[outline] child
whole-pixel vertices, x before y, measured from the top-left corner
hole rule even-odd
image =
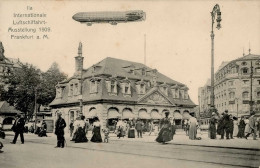
[[[109,136],[109,132],[108,128],[106,128],[102,131],[104,132],[104,142],[108,143]]]

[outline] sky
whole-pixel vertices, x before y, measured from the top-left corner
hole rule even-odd
[[[84,68],[87,68],[107,57],[113,57],[131,61],[144,63],[144,34],[146,34],[146,65],[152,68],[156,68],[160,72],[173,79],[185,84],[189,87],[189,95],[194,102],[198,105],[198,88],[204,85],[210,76],[211,54],[211,40],[210,36],[211,26],[211,12],[215,4],[219,4],[222,14],[221,29],[217,30],[214,24],[215,42],[215,72],[223,61],[229,61],[243,56],[243,49],[247,55],[250,42],[251,53],[260,55],[260,1],[201,1],[197,0],[191,1],[151,1],[147,0],[143,1],[44,1],[37,2],[29,1],[10,1],[0,0],[0,40],[3,44],[5,49],[5,57],[18,58],[23,62],[28,62],[45,71],[50,67],[53,62],[57,62],[61,70],[70,76],[74,74],[75,64],[74,57],[77,56],[77,50],[80,41],[83,45]],[[146,14],[146,20],[141,22],[121,23],[115,26],[108,24],[94,24],[90,26],[74,21],[71,17],[78,12],[105,11],[126,11],[129,10],[143,10]],[[44,20],[48,23],[44,25],[15,25],[12,23],[21,20],[32,20],[29,18],[13,18],[14,13],[44,13],[48,15]],[[48,35],[49,39],[11,39],[11,35],[27,35]],[[9,27],[14,28],[37,28],[37,33],[29,33],[23,32],[17,33],[8,31]],[[38,32],[41,27],[50,27],[51,32],[46,33]],[[27,10],[27,6],[32,7],[32,10]],[[36,18],[36,20],[42,20],[42,18]]]

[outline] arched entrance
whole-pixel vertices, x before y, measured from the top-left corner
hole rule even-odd
[[[112,107],[108,109],[107,116],[107,120],[106,124],[110,131],[114,131],[116,128],[116,124],[118,120],[119,115],[120,117],[119,111],[116,107]]]
[[[123,120],[127,120],[136,118],[136,117],[133,113],[131,108],[124,108],[122,112],[122,118]]]
[[[178,128],[178,129],[182,128],[182,115],[181,115],[179,110],[175,110],[173,114],[173,115],[175,122],[176,128]]]

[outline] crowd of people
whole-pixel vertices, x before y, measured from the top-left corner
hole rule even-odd
[[[78,143],[88,142],[89,141],[87,137],[89,131],[92,131],[92,136],[90,140],[92,142],[99,143],[104,142],[109,143],[109,135],[113,130],[116,135],[119,138],[123,137],[132,138],[142,138],[145,131],[149,135],[153,134],[157,136],[155,140],[159,143],[165,144],[173,139],[176,130],[174,118],[169,117],[169,112],[165,112],[165,117],[158,122],[154,122],[153,120],[146,120],[146,122],[140,119],[134,120],[136,119],[122,120],[120,117],[117,121],[113,121],[115,127],[110,127],[107,120],[105,127],[103,126],[98,117],[93,118],[91,124],[82,114],[77,117],[75,121],[72,120],[69,126],[71,141]],[[255,112],[251,112],[249,117],[242,116],[238,121],[238,118],[228,113],[227,109],[220,116],[212,112],[212,116],[209,121],[209,139],[216,139],[218,134],[223,139],[233,139],[234,137],[247,139],[252,134],[254,141],[258,135],[260,138],[260,119],[255,117]],[[24,138],[23,133],[26,132],[26,133],[30,132],[36,128],[34,132],[40,137],[45,136],[47,137],[47,125],[45,121],[38,122],[37,126],[26,123],[23,115],[18,114],[15,119],[12,129],[15,134],[12,143],[15,144],[19,135],[22,144],[24,144]],[[184,121],[184,130],[189,139],[194,140],[200,140],[201,138],[197,136],[200,127],[198,122],[193,113],[192,113],[190,118]],[[65,121],[62,117],[61,112],[57,112],[57,119],[55,123],[55,134],[57,137],[57,148],[64,148],[66,142],[64,136],[64,128],[67,126]],[[4,132],[0,129],[0,137],[4,138]],[[0,141],[0,153],[3,145]],[[259,135],[256,134],[258,130]]]
[[[226,139],[234,139],[234,137],[247,139],[252,133],[253,135],[253,139],[256,140],[257,133],[260,129],[260,120],[255,117],[255,111],[251,112],[250,117],[246,117],[242,116],[239,121],[238,118],[228,113],[228,110],[224,110],[226,111],[219,116],[221,117],[219,117],[214,113],[213,112],[212,116],[209,121],[209,135],[210,139],[214,139],[218,138],[216,136],[217,134],[221,136],[220,140],[221,139],[225,139],[223,138],[226,137]],[[260,137],[260,132],[259,135]]]

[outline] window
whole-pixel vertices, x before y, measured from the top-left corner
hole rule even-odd
[[[70,88],[69,95],[72,96],[73,94],[73,84],[70,84]]]
[[[146,69],[144,67],[142,70],[142,75],[146,75]]]
[[[122,82],[121,85],[122,93],[125,94],[131,94],[131,86],[130,82]]]
[[[160,89],[164,94],[168,96],[168,90],[167,86],[163,86],[161,87],[160,88]]]
[[[229,81],[229,86],[233,86],[234,82],[235,81]]]
[[[61,98],[62,96],[62,88],[58,86],[56,88],[56,98]]]
[[[255,69],[256,73],[260,73],[260,68],[257,68]]]
[[[180,90],[180,95],[183,100],[184,98],[184,90]]]
[[[229,95],[229,99],[231,99],[231,100],[235,98],[235,92],[230,92]]]
[[[97,81],[93,80],[91,80],[90,83],[90,93],[97,93],[98,92],[97,85]]]
[[[257,92],[257,97],[260,98],[260,91]]]
[[[243,84],[245,85],[249,85],[249,80],[243,80]]]
[[[74,84],[74,93],[72,94],[77,95],[78,95],[79,91],[78,88],[78,84],[76,84],[78,83]]]
[[[248,68],[243,68],[242,70],[242,74],[248,74]]]
[[[142,94],[145,94],[145,84],[143,82],[140,86],[140,92],[138,93]]]
[[[260,85],[260,80],[256,80],[258,81],[258,85]]]
[[[244,99],[250,98],[249,97],[249,92],[246,91],[242,93],[243,100]]]

